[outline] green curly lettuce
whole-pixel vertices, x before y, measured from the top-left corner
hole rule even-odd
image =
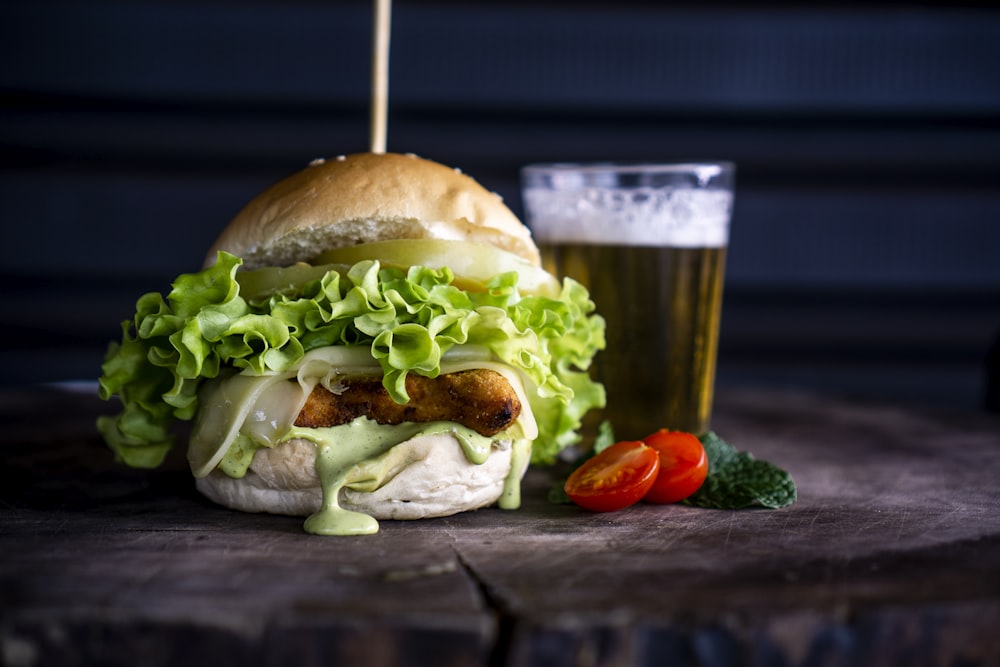
[[[436,378],[443,355],[455,345],[477,345],[489,349],[494,357],[522,371],[538,389],[529,399],[540,430],[531,455],[533,464],[553,463],[561,450],[577,441],[581,418],[589,409],[604,406],[604,388],[590,379],[587,370],[595,353],[604,347],[604,325],[583,285],[565,278],[558,298],[518,294],[516,271],[497,275],[480,291],[465,291],[452,284],[454,277],[449,269],[387,267],[367,260],[339,270],[329,270],[303,284],[265,294],[242,295],[238,271],[241,259],[221,251],[215,264],[199,272],[178,277],[166,298],[154,292],[138,299],[135,317],[122,323],[122,341],[110,344],[99,381],[99,395],[106,400],[118,395],[124,408],[118,415],[101,417],[97,426],[118,460],[135,467],[157,467],[173,445],[172,424],[195,417],[200,384],[230,369],[253,375],[291,370],[308,351],[329,345],[366,346],[384,371],[384,386],[396,402],[408,402],[404,383],[408,372]]]

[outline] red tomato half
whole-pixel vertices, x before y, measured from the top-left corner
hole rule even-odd
[[[636,503],[646,495],[656,480],[660,465],[660,458],[655,450],[638,441],[625,441],[614,444],[588,460],[571,474],[564,486],[564,490],[573,502],[586,509],[598,512],[616,511]]]
[[[644,439],[644,443],[659,454],[660,472],[651,489],[644,498],[647,502],[658,503],[673,503],[686,499],[701,487],[707,475],[708,469],[708,459],[703,446],[697,437],[689,433],[663,429]]]

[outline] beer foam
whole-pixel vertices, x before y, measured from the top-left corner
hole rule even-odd
[[[556,190],[528,187],[524,192],[526,218],[536,240],[543,243],[574,243],[682,247],[722,247],[727,245],[733,197],[730,190],[657,187],[616,188],[585,186],[578,189]]]

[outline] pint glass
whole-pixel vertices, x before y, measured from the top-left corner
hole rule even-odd
[[[593,369],[594,377],[605,384],[608,405],[601,418],[609,419],[619,439],[640,439],[663,427],[700,434],[710,429],[728,233],[733,201],[734,165],[719,162],[690,164],[545,164],[524,166],[521,173],[526,220],[542,252],[545,268],[558,277],[569,276],[585,285],[606,321],[607,349],[596,356]]]

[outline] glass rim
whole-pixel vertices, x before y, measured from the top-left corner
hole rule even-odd
[[[697,173],[702,177],[711,177],[735,170],[735,162],[730,160],[704,160],[702,161],[666,162],[646,161],[611,161],[589,162],[547,162],[527,164],[521,168],[521,172],[557,173],[561,172],[622,174],[627,173],[673,174],[690,173]]]

